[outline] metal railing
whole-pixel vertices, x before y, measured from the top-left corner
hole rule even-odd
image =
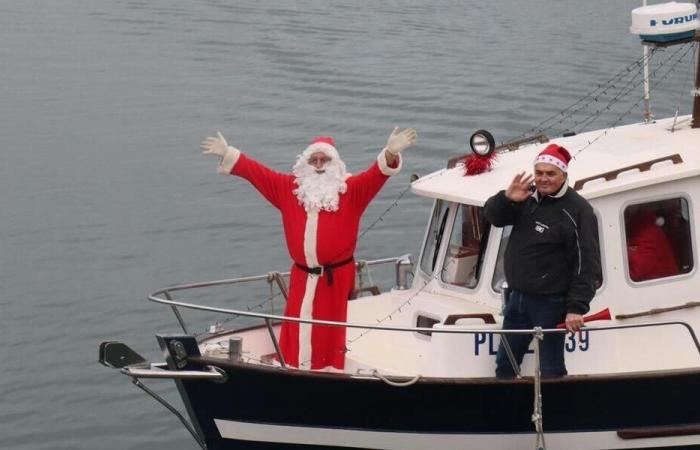
[[[297,318],[280,315],[215,307],[174,300],[171,294],[177,291],[184,291],[216,286],[221,286],[267,279],[271,285],[275,277],[270,274],[266,275],[188,284],[175,286],[158,291],[148,296],[150,301],[170,306],[186,334],[187,328],[178,309],[183,308],[263,320],[267,328],[279,362],[282,368],[287,368],[273,329],[273,324],[285,321],[326,326],[373,330],[418,333],[477,334],[487,333],[501,336],[529,334],[533,336],[534,351],[533,402],[532,422],[535,428],[536,438],[535,449],[546,449],[543,423],[540,360],[540,344],[546,334],[559,333],[568,333],[567,329],[544,329],[537,327],[533,329],[519,330],[453,328],[402,327],[373,324],[342,322]],[[203,374],[215,381],[216,377],[225,381],[225,374],[218,368],[207,366],[208,372],[199,374],[188,372],[179,377],[176,371],[155,371],[131,369],[123,372],[132,377],[135,384],[148,392],[138,381],[139,378],[168,378],[168,372],[173,376],[169,378],[202,378]],[[582,330],[600,332],[606,331],[655,327],[680,326],[686,330],[700,357],[700,343],[693,329],[688,323],[680,321],[635,323],[633,324],[590,327],[583,327]],[[408,381],[400,382],[386,379],[375,368],[373,376],[393,386],[400,387],[409,386],[420,380],[420,374]],[[401,258],[388,258],[367,262],[360,262],[367,265],[397,262]],[[517,377],[521,377],[518,365],[509,351],[509,360]],[[202,447],[206,448],[201,439],[192,429],[188,429]],[[508,339],[501,339],[506,350],[509,350]],[[278,286],[282,291],[285,285],[278,280]],[[288,274],[273,273],[279,278]],[[157,401],[164,403],[158,397],[151,394]],[[187,427],[183,417],[179,417]]]
[[[283,321],[326,326],[386,331],[461,334],[478,334],[489,333],[501,335],[536,334],[536,330],[527,329],[523,330],[483,329],[449,328],[407,327],[391,326],[372,324],[330,321],[313,319],[305,319],[293,317],[214,307],[160,298],[156,296],[166,291],[165,290],[149,295],[148,299],[154,302],[176,307],[247,317],[257,318],[267,321],[279,322]],[[680,321],[660,321],[635,324],[589,327],[583,327],[581,331],[605,331],[636,328],[670,326],[681,326],[687,330],[700,357],[700,342],[692,328],[688,323]],[[540,331],[545,334],[554,333],[568,333],[567,329],[541,329]]]
[[[224,286],[237,284],[267,281],[271,289],[274,282],[286,301],[287,295],[287,289],[285,278],[289,277],[291,272],[272,272],[262,275],[251,276],[176,285],[157,291],[149,295],[148,299],[153,302],[170,304],[173,312],[182,330],[187,334],[192,334],[180,312],[177,303],[174,299],[173,293],[183,291]],[[399,279],[401,275],[398,267],[412,264],[410,254],[401,256],[371,260],[360,260],[356,261],[358,284],[358,291],[363,290],[365,282],[361,269],[367,269],[368,282],[372,283],[372,276],[369,267],[393,263],[397,266],[396,273],[395,288],[405,281]],[[243,316],[260,317],[246,313],[247,314],[233,314]],[[197,309],[192,303],[184,308]]]
[[[277,356],[282,366],[286,367],[278,342],[273,330],[273,324],[281,322],[291,322],[336,327],[340,327],[371,330],[422,333],[479,334],[484,333],[485,329],[407,327],[360,323],[342,322],[312,319],[306,319],[273,314],[216,307],[174,300],[171,294],[175,292],[264,280],[272,284],[275,275],[281,277],[288,276],[289,272],[273,272],[263,275],[178,285],[154,292],[147,297],[149,301],[170,306],[174,312],[184,332],[189,334],[178,308],[197,310],[242,317],[256,318],[264,321],[267,328]],[[693,329],[688,323],[680,321],[663,321],[631,324],[592,327],[584,327],[583,330],[592,331],[606,331],[652,327],[679,326],[686,329],[700,357],[700,342]],[[530,334],[534,336],[539,334],[562,333],[567,333],[567,329],[543,329],[538,328],[531,330],[508,330],[498,329],[488,330],[488,333],[501,335],[515,335]],[[398,263],[402,257],[393,257],[369,261],[360,261],[355,264],[369,266],[393,262]],[[511,358],[511,364],[515,363]]]

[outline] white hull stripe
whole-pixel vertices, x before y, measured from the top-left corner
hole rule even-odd
[[[514,434],[465,434],[384,432],[330,428],[301,427],[263,424],[213,419],[222,438],[261,442],[324,446],[329,447],[339,446],[383,450],[461,450],[467,448],[497,450],[519,450],[533,448],[537,437],[534,433]],[[548,450],[590,450],[603,448],[608,449],[626,449],[700,444],[700,436],[687,436],[624,440],[618,437],[614,431],[598,432],[560,433],[544,433]]]
[[[318,267],[318,259],[316,250],[318,226],[318,211],[308,211],[304,234],[304,251],[307,267]],[[309,369],[311,365],[312,348],[311,343],[312,325],[305,323],[299,323],[299,352],[298,359],[300,368]],[[313,319],[313,301],[319,276],[312,274],[308,274],[300,311],[300,318],[305,319]]]

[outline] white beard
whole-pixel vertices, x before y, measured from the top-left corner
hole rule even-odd
[[[346,172],[345,164],[341,160],[334,158],[325,165],[323,173],[317,173],[315,167],[308,164],[306,158],[299,155],[293,169],[293,173],[296,177],[295,182],[298,188],[293,191],[300,203],[306,211],[318,210],[337,211],[339,206],[339,196],[347,191],[347,185],[345,181],[350,175]]]

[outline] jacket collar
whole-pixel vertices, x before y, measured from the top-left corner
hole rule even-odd
[[[564,182],[561,187],[555,194],[544,197],[555,198],[560,198],[564,196],[567,191],[568,187],[568,176],[567,178]],[[539,203],[542,199],[542,197],[541,199],[539,193],[536,189],[532,195],[537,202]]]

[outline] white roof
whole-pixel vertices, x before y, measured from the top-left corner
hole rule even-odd
[[[574,136],[554,138],[544,144],[529,144],[516,150],[500,153],[492,170],[486,173],[465,177],[462,163],[451,169],[444,169],[422,177],[412,184],[412,190],[417,195],[482,206],[489,197],[508,186],[516,174],[523,171],[532,173],[534,159],[541,150],[553,142],[567,148],[574,158],[569,165],[569,183],[573,187],[576,181],[619,169],[676,154],[680,155],[684,162],[674,165],[670,160],[652,165],[652,170],[642,172],[635,170],[622,173],[615,180],[606,181],[602,178],[587,182],[578,193],[589,199],[662,182],[700,175],[700,128],[691,129],[689,116],[678,118],[674,132],[670,131],[674,118],[661,120],[648,124],[643,123],[589,132]]]

